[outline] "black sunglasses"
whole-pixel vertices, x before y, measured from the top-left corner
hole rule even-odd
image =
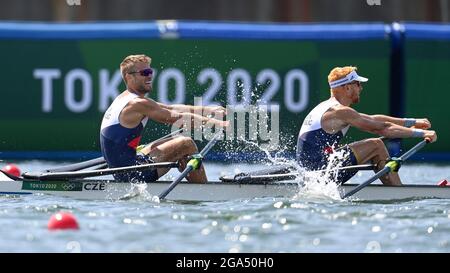
[[[138,71],[128,72],[128,74],[131,74],[140,73],[141,76],[148,76],[153,74],[153,69],[149,68],[146,69],[145,69]]]

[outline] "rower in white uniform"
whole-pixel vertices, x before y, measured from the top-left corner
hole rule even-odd
[[[367,132],[390,138],[427,138],[433,142],[437,140],[436,131],[430,130],[431,124],[427,118],[399,118],[382,115],[370,115],[357,112],[350,106],[359,102],[362,89],[362,82],[368,82],[367,78],[359,76],[356,71],[357,67],[347,66],[333,68],[328,76],[331,95],[329,99],[320,103],[306,116],[298,136],[297,149],[297,160],[299,164],[308,170],[321,170],[327,168],[332,153],[339,149],[345,155],[340,165],[342,167],[360,164],[371,163],[376,164],[376,172],[382,169],[390,156],[381,138],[372,138],[363,140],[345,145],[339,145],[350,126],[354,127]],[[393,172],[380,178],[383,183],[389,185],[401,185],[401,181],[397,173]],[[344,183],[358,172],[354,171],[340,171],[337,176],[337,183]]]

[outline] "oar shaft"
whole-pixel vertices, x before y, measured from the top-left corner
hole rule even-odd
[[[376,173],[373,177],[362,183],[352,190],[345,194],[342,198],[346,198],[350,196],[351,196],[376,180],[392,171],[397,171],[400,166],[401,162],[406,160],[412,156],[415,153],[426,145],[429,141],[427,140],[423,140],[417,144],[409,150],[396,160],[389,161],[385,166],[383,169]]]
[[[81,171],[73,172],[65,172],[43,173],[33,173],[27,172],[23,174],[23,177],[27,179],[48,180],[65,180],[77,178],[83,178],[90,177],[107,175],[132,171],[141,171],[149,169],[162,168],[173,168],[178,167],[178,162],[157,162],[159,163],[154,163],[139,165],[129,166],[125,167],[113,168],[97,170]]]
[[[204,147],[200,153],[203,156],[205,156],[209,151],[215,144],[218,140],[221,135],[222,134],[216,134],[210,142]]]
[[[46,170],[42,171],[44,172],[60,172],[77,171],[99,165],[103,164],[106,162],[103,156],[97,158],[82,162],[72,164],[64,166]]]
[[[346,198],[354,194],[359,191],[363,188],[370,184],[384,175],[385,175],[390,172],[390,168],[386,166],[376,174],[368,180],[363,183],[362,183],[355,188],[344,195],[343,198]]]
[[[357,165],[341,167],[336,168],[327,170],[323,170],[311,171],[314,172],[325,172],[344,171],[355,171],[370,170],[374,170],[376,167],[376,165],[372,164],[360,164],[362,165]]]
[[[351,171],[374,170],[376,166],[372,164],[365,164],[361,165],[358,165],[342,167],[337,168],[328,170],[322,170],[302,172],[292,172],[292,165],[287,165],[277,166],[264,170],[253,171],[245,173],[241,173],[237,174],[230,178],[223,176],[219,179],[223,181],[243,183],[248,183],[260,181],[279,181],[295,179],[301,175],[312,172],[313,173],[335,172],[338,171]]]
[[[161,200],[165,198],[173,189],[179,182],[193,170],[193,166],[189,165],[190,166],[187,166],[185,170],[181,173],[177,179],[172,182],[166,190],[159,195],[159,199]]]
[[[201,151],[198,155],[198,156],[191,159],[188,163],[185,170],[169,185],[168,189],[167,189],[158,196],[160,200],[164,199],[173,189],[178,183],[182,181],[182,179],[186,177],[192,170],[197,169],[198,169],[199,164],[200,165],[203,158],[215,144],[219,139],[223,132],[219,131],[213,137],[210,141]]]
[[[100,157],[81,162],[68,165],[51,169],[44,170],[43,172],[52,172],[50,173],[59,172],[63,172],[78,171],[96,166],[96,170],[97,169],[103,168],[106,161],[103,156]],[[152,143],[156,143],[161,141],[172,137],[180,133],[184,130],[184,128],[180,128],[180,129],[174,131],[152,142]]]
[[[401,160],[406,160],[410,157],[417,151],[425,146],[428,142],[427,140],[423,140],[417,144],[412,148],[400,157]]]
[[[169,134],[162,137],[151,142],[151,143],[155,143],[159,142],[163,140],[165,140],[174,136],[180,133],[185,129],[183,128],[181,128],[177,130],[170,133]]]

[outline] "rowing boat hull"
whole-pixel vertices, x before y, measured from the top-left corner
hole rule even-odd
[[[151,195],[158,195],[169,187],[170,181],[160,181],[151,183],[135,185],[130,183],[112,182],[105,180],[44,181],[0,181],[0,195],[22,195],[40,193],[69,197],[79,199],[102,200],[117,200],[147,193]],[[268,197],[294,197],[300,190],[301,186],[295,181],[277,182],[240,183],[218,182],[211,182],[203,184],[180,183],[166,198],[170,200],[201,201],[220,201],[238,199],[248,199]],[[443,187],[431,185],[412,185],[396,187],[379,185],[369,185],[353,196],[352,200],[374,201],[379,200],[396,200],[430,198],[450,199],[450,187]],[[353,189],[358,184],[347,184],[339,189],[344,193]]]

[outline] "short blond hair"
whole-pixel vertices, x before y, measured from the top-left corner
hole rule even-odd
[[[129,72],[130,72],[135,69],[134,68],[135,64],[140,63],[146,63],[150,64],[151,62],[151,58],[143,54],[138,54],[140,55],[130,55],[126,57],[125,58],[121,63],[120,65],[120,69],[122,77],[126,84],[126,79],[125,75]]]
[[[357,70],[357,67],[350,66],[347,66],[343,67],[336,67],[331,70],[328,76],[328,81],[329,83],[343,78],[346,76],[350,73]]]

